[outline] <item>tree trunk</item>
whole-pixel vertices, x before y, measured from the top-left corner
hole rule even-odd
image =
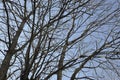
[[[8,54],[10,53],[6,54],[6,55],[1,65],[0,70],[0,80],[6,80],[7,75],[7,71],[8,71],[10,65],[10,61],[13,55],[14,54]]]
[[[62,69],[64,61],[66,51],[67,47],[66,43],[63,48],[59,62],[58,67],[59,70],[57,74],[57,80],[62,80]]]

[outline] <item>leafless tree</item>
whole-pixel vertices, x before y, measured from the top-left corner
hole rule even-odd
[[[0,80],[68,80],[104,80],[108,80],[120,79],[120,64],[119,66],[120,58],[120,0],[2,0],[0,3],[0,61]]]

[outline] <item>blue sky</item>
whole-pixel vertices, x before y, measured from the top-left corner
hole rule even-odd
[[[117,18],[118,17],[119,17],[120,10],[116,11],[116,9],[118,9],[120,7],[118,3],[116,1],[118,0],[101,0],[102,1],[104,2],[105,1],[105,3],[98,5],[101,7],[97,8],[96,7],[98,6],[91,2],[92,3],[86,6],[89,6],[88,11],[87,8],[82,9],[80,10],[87,11],[87,14],[82,15],[82,13],[80,13],[78,14],[79,18],[76,19],[75,26],[76,26],[73,31],[73,32],[76,31],[69,39],[69,41],[71,41],[79,37],[85,29],[92,27],[94,28],[89,31],[92,32],[91,35],[89,35],[85,38],[74,45],[66,54],[65,60],[74,58],[73,55],[76,58],[81,55],[85,54],[88,55],[92,54],[92,52],[101,46],[104,42],[104,41],[111,30],[113,30],[117,32],[119,32],[120,30],[119,26],[120,26],[119,22],[118,22],[114,21],[117,19],[120,20],[120,18]],[[60,26],[61,29],[56,30],[54,37],[57,38],[59,38],[54,41],[53,40],[53,44],[58,45],[55,43],[62,41],[66,36],[66,35],[70,29],[72,25],[71,15],[66,18],[61,20],[61,24],[59,24],[63,26]],[[104,58],[101,59],[97,58],[88,62],[85,66],[95,66],[100,62],[104,64],[99,65],[101,66],[99,67],[105,68],[103,67],[108,68],[111,66],[109,62],[106,66],[106,62],[105,65],[103,62],[108,61],[116,65],[118,65],[114,63],[118,63],[119,61],[110,61]],[[101,80],[105,79],[104,80],[108,79],[108,77],[112,80],[112,78],[117,77],[117,75],[113,74],[113,72],[108,70],[108,71],[103,70],[105,69],[96,68],[98,74],[102,77],[105,77]],[[89,69],[83,69],[77,76],[89,75],[92,76],[94,75],[96,79],[97,80],[97,77],[99,77],[94,74],[96,74],[95,69],[87,70]],[[24,33],[21,34],[21,38],[19,39],[19,43],[21,43],[21,46],[24,42],[22,41],[27,41],[27,38],[22,38],[25,37],[27,35],[29,39],[29,36],[30,34],[26,32],[24,36]],[[63,71],[63,74],[70,76],[72,72],[75,68],[79,66],[79,64],[74,67],[70,69]],[[6,46],[0,42],[0,48],[3,52],[5,48],[6,50]],[[27,24],[25,24],[24,30],[29,31],[31,30],[30,25],[29,28]],[[1,32],[0,33],[0,39],[5,39],[6,36]],[[57,12],[57,8],[53,8],[52,16],[53,14],[54,16]],[[118,35],[113,34],[115,35],[111,35],[111,37],[109,37],[107,41],[109,41],[114,37]],[[70,19],[66,24],[62,25],[62,21],[69,19]],[[57,51],[56,51],[54,56],[57,56],[59,53],[60,55],[61,50]],[[47,20],[49,19],[47,14],[44,23],[45,25],[48,21]],[[6,32],[6,27],[5,29],[3,23],[2,25],[0,28],[0,29],[4,29]],[[51,80],[53,79],[56,80],[56,75],[52,76]],[[27,6],[28,10],[32,10],[30,5]],[[68,80],[70,79],[64,76],[63,79],[64,80]],[[0,16],[4,15],[3,14],[0,9]],[[112,15],[104,19],[108,14],[110,14]],[[3,55],[1,54],[0,53],[0,58],[3,59]],[[99,0],[95,0],[96,3],[100,1],[100,0]],[[37,45],[36,42],[37,40],[34,41],[35,45]],[[55,24],[50,27],[54,27],[56,24],[55,22]],[[118,12],[116,15],[115,11]],[[119,64],[118,67],[116,66],[115,67],[119,68]],[[22,2],[21,0],[21,4],[23,4]],[[91,31],[96,30],[93,32]],[[0,6],[2,6],[1,3]],[[56,12],[54,11],[55,9],[56,11]],[[1,18],[0,21],[2,21]],[[112,27],[115,26],[115,28]],[[78,60],[79,61],[83,59]],[[57,31],[60,30],[62,31]],[[109,50],[111,49],[106,49]],[[13,71],[12,67],[11,68]],[[17,74],[20,72],[16,73]],[[32,18],[31,16],[30,18]],[[12,22],[11,24],[13,24]],[[78,27],[79,25],[79,29]],[[64,31],[63,29],[64,27]],[[85,80],[84,78],[83,80]],[[98,80],[100,80],[99,78]],[[28,3],[29,5],[29,2]],[[114,15],[116,16],[113,16]],[[37,22],[37,19],[36,20]],[[113,77],[110,77],[111,76]]]

